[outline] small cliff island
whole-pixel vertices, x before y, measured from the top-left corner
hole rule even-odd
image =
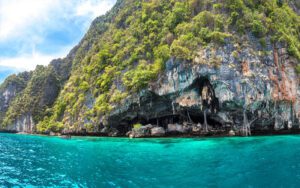
[[[248,136],[252,135],[300,133],[300,5],[298,1],[272,0],[261,1],[257,0],[216,0],[160,1],[152,0],[145,2],[137,0],[118,0],[115,6],[106,15],[96,18],[87,33],[81,41],[65,58],[53,60],[48,66],[37,66],[35,70],[8,77],[0,87],[0,122],[1,130],[7,132],[20,132],[37,134],[66,135],[122,136],[135,137],[194,136]]]

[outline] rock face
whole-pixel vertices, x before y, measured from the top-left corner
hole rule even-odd
[[[294,11],[298,13],[299,16],[300,14],[300,2],[297,0],[291,0],[290,2],[289,0],[289,5],[292,7]]]
[[[56,99],[60,89],[60,82],[57,75],[52,67],[46,67],[38,66],[32,74],[31,78],[28,82],[27,87],[17,96],[16,101],[10,105],[8,110],[6,114],[8,117],[10,119],[4,122],[5,126],[8,130],[12,130],[24,132],[30,132],[30,133],[34,131],[35,123],[42,117],[44,112],[46,108],[52,105]]]
[[[142,126],[139,128],[133,128],[129,134],[129,137],[134,138],[150,137],[152,132],[150,131],[152,131],[152,127],[153,127],[150,123],[149,125],[143,126]]]
[[[0,86],[0,124],[1,124],[9,107],[11,103],[16,97],[16,96],[24,90],[27,84],[31,77],[31,73],[29,72],[25,72],[17,75],[13,75],[7,78],[5,82]]]
[[[178,124],[168,124],[167,128],[168,126],[167,131],[170,133],[185,133],[185,130],[184,130],[182,125]]]
[[[6,119],[1,118],[1,113],[0,116],[0,124],[5,130],[12,131],[32,133],[36,131],[36,124],[49,112],[46,112],[47,108],[51,107],[57,98],[57,97],[64,82],[69,78],[72,64],[72,52],[64,59],[58,59],[51,61],[49,66],[46,67],[42,66],[37,66],[35,70],[29,73],[22,73],[16,76],[6,80],[5,84],[0,92],[0,100],[2,96],[3,98],[0,103],[0,110]]]
[[[154,137],[160,137],[165,135],[165,131],[163,127],[155,127],[151,129],[151,136]]]
[[[167,125],[167,129],[166,131],[168,135],[185,135],[192,134],[193,132],[193,127],[197,127],[198,126],[194,124],[194,125],[190,123],[189,125],[187,122],[183,122],[183,126],[182,124],[174,123],[176,124],[169,124]],[[198,129],[195,129],[195,132],[200,132],[201,128],[200,127],[200,125]]]
[[[220,129],[225,130],[230,129],[239,130],[243,134],[244,126],[248,126],[248,130],[254,132],[258,132],[279,130],[288,128],[293,129],[299,129],[300,105],[300,97],[299,78],[296,73],[294,68],[298,61],[289,56],[286,52],[285,48],[269,46],[270,55],[262,55],[256,52],[260,50],[250,45],[244,45],[237,55],[233,53],[238,49],[233,45],[229,45],[212,50],[213,48],[200,49],[198,56],[193,63],[189,62],[184,62],[174,59],[170,59],[166,65],[166,71],[159,78],[157,82],[151,84],[150,88],[127,100],[124,106],[121,106],[111,113],[108,124],[113,125],[129,125],[138,119],[138,121],[145,124],[150,123],[155,123],[162,127],[166,127],[168,132],[184,133],[183,122],[188,122],[196,124],[192,129],[196,132],[205,129],[205,123],[209,127],[216,130]],[[213,59],[220,59],[219,64],[213,66],[209,62]],[[204,126],[197,129],[197,122]],[[180,124],[172,124],[176,122]]]
[[[14,132],[23,132],[30,133],[34,132],[35,125],[33,119],[33,117],[29,114],[25,115],[23,115],[20,117],[12,124],[7,127],[6,130]]]

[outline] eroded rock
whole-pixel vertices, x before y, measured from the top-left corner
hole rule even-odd
[[[154,137],[160,137],[165,135],[165,129],[162,127],[155,127],[151,129],[151,136]]]
[[[140,128],[133,128],[131,132],[130,130],[129,137],[134,138],[138,138],[147,137],[151,136],[151,130],[153,126],[150,124],[149,124],[145,126],[141,126]]]
[[[236,134],[234,130],[230,130],[228,134],[230,136],[236,136]]]
[[[183,125],[177,124],[168,124],[167,132],[170,133],[184,133],[185,132],[183,128]]]

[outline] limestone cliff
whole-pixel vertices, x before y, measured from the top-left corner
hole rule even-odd
[[[29,80],[30,80],[31,74],[30,72],[25,72],[17,75],[13,75],[7,78],[4,83],[0,86],[0,122],[2,122],[9,107],[11,103],[17,96],[19,94],[24,90]]]
[[[165,72],[159,76],[158,81],[152,83],[148,90],[146,90],[126,101],[125,105],[117,107],[110,116],[108,124],[121,125],[128,128],[124,131],[129,131],[131,125],[137,122],[162,126],[167,129],[169,124],[176,122],[182,124],[186,122],[193,124],[204,124],[204,115],[206,115],[208,124],[212,126],[210,130],[229,130],[242,131],[246,119],[251,122],[251,129],[255,132],[269,132],[286,129],[299,129],[300,105],[300,96],[299,77],[295,71],[295,65],[299,62],[295,58],[291,57],[286,53],[286,49],[282,47],[269,46],[269,55],[260,54],[258,49],[244,40],[242,46],[230,44],[219,48],[209,47],[199,49],[198,55],[193,62],[184,62],[174,59],[170,59],[167,63]],[[211,63],[212,60],[217,60],[220,62]]]
[[[117,136],[128,135],[134,137],[171,135],[179,133],[188,135],[217,134],[245,135],[288,131],[299,132],[300,100],[299,78],[300,70],[300,26],[299,5],[297,1],[283,1],[275,0],[259,1],[233,0],[225,1],[221,0],[155,1],[119,0],[111,11],[95,20],[85,36],[66,58],[55,60],[46,67],[39,66],[24,83],[23,87],[16,92],[12,89],[8,92],[1,90],[4,102],[0,103],[0,109],[4,109],[0,119],[0,123],[5,130],[46,133],[54,132],[68,134],[87,134]],[[1,88],[11,88],[6,85]]]
[[[289,2],[290,6],[296,11],[294,12],[297,12],[299,16],[300,14],[300,2],[296,0],[293,0]]]

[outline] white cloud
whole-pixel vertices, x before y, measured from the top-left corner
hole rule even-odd
[[[7,39],[10,37],[24,35],[28,30],[32,32],[32,27],[34,27],[36,31],[42,30],[41,26],[49,23],[55,21],[55,17],[65,17],[84,16],[92,19],[100,15],[104,14],[112,7],[116,0],[0,0],[0,41]]]
[[[16,57],[6,58],[0,58],[0,66],[4,66],[14,68],[22,71],[23,70],[33,70],[36,66],[37,65],[47,65],[49,64],[51,60],[55,59],[55,58],[64,56],[69,50],[71,48],[69,48],[65,50],[56,54],[43,54],[36,52],[31,53],[33,54],[22,54]]]
[[[0,0],[0,40],[8,39],[11,37],[16,37],[21,35],[34,25],[34,24],[47,21],[48,17],[47,16],[48,13],[57,6],[57,1],[47,0],[42,0],[44,1],[38,0]]]
[[[36,46],[42,44],[45,39],[47,30],[59,28],[68,29],[68,25],[65,25],[65,20],[80,20],[80,18],[87,21],[81,26],[87,29],[92,20],[98,16],[104,14],[112,7],[116,0],[0,0],[0,45],[10,48],[10,45],[18,46],[18,54],[7,57],[0,53],[0,65],[30,70],[35,68],[35,66],[39,64],[46,65],[53,59],[65,56],[71,48],[70,45],[74,45],[78,41],[74,40],[72,44],[63,44],[64,46],[59,47],[57,52],[49,54],[44,53]],[[73,32],[83,32],[77,30]]]
[[[114,3],[114,1],[90,1],[84,0],[86,1],[81,1],[81,3],[79,3],[76,9],[76,15],[78,16],[82,16],[89,15],[93,17],[95,17],[99,15],[105,14],[107,10],[109,10],[112,6]]]

